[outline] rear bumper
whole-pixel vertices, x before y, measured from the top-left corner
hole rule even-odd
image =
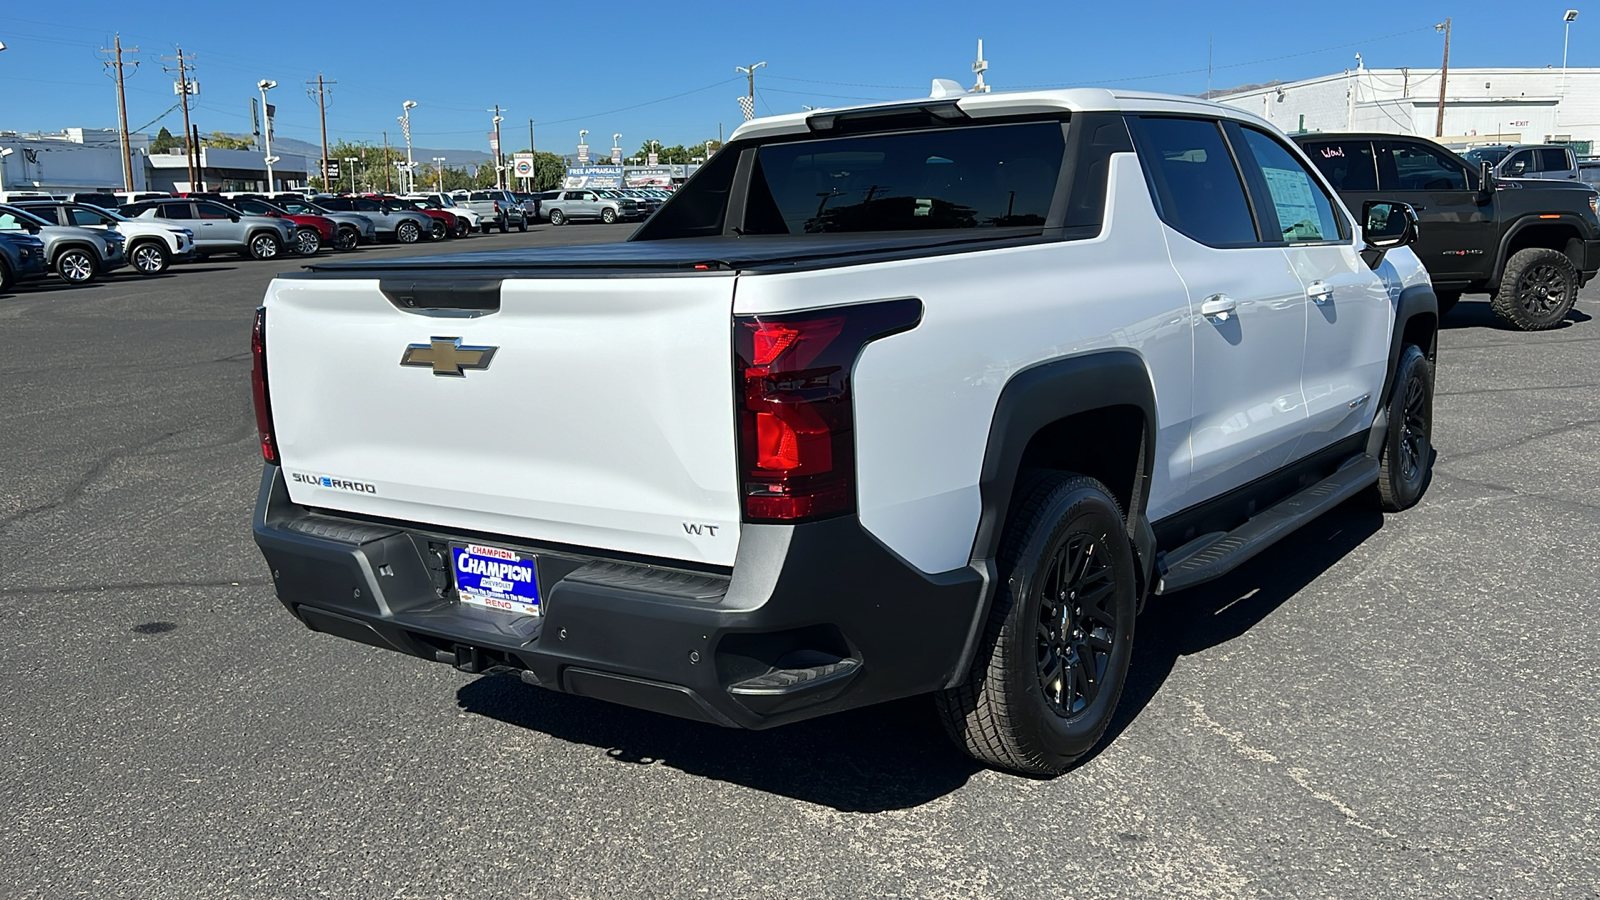
[[[512,666],[538,686],[727,726],[761,728],[938,689],[954,680],[984,589],[984,577],[973,568],[928,577],[896,557],[848,517],[794,526],[744,525],[732,574],[695,572],[604,557],[571,548],[540,547],[524,540],[437,532],[420,526],[365,522],[313,512],[290,503],[280,469],[265,467],[253,530],[283,604],[311,629],[475,671],[492,666]],[[449,543],[468,539],[536,552],[544,614],[534,618],[456,603],[447,564]]]

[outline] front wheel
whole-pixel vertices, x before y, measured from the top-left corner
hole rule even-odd
[[[97,269],[94,257],[88,251],[78,248],[69,248],[61,253],[56,260],[55,268],[58,275],[69,284],[80,285],[92,282],[96,277]]]
[[[443,240],[450,235],[450,230],[444,221],[435,218],[432,222],[430,232],[431,239],[436,241]]]
[[[1520,250],[1507,261],[1500,285],[1492,300],[1492,307],[1497,316],[1518,329],[1528,331],[1549,329],[1560,323],[1573,306],[1579,286],[1578,270],[1566,254],[1552,249],[1535,247]]]
[[[249,245],[249,255],[256,260],[269,260],[278,256],[280,249],[280,244],[278,239],[275,235],[267,233],[260,233],[251,238]]]
[[[454,237],[461,238],[469,236],[471,232],[471,225],[463,218],[458,217],[455,222]]]
[[[616,211],[610,208],[604,208],[601,213],[601,220],[603,224],[612,225],[617,221],[617,215]]]
[[[356,249],[360,242],[360,235],[357,229],[343,225],[336,232],[333,245],[336,250],[346,252]]]
[[[1402,511],[1416,504],[1427,488],[1432,462],[1431,430],[1434,383],[1434,366],[1416,345],[1407,345],[1402,352],[1387,409],[1387,433],[1379,456],[1380,472],[1377,486],[1382,510],[1393,512]]]
[[[128,251],[128,259],[135,271],[144,276],[154,276],[166,271],[170,263],[170,256],[163,245],[152,241],[137,243]]]
[[[296,250],[299,255],[308,256],[315,255],[321,249],[321,241],[320,234],[313,228],[298,229],[295,235]]]
[[[562,210],[558,209],[552,209],[549,215],[549,221],[552,226],[558,227],[564,225],[567,220],[566,216]]]
[[[505,234],[509,232],[509,228],[508,217],[502,213],[498,221],[498,226],[500,233]]]
[[[935,696],[942,720],[953,739],[975,758],[999,767],[1033,775],[1058,775],[1090,751],[1105,733],[1123,690],[1131,658],[1137,600],[1135,565],[1120,507],[1103,484],[1092,478],[1053,471],[1033,476],[1019,489],[1019,501],[1003,535],[999,558],[999,586],[980,647],[964,684]]]
[[[524,233],[527,231],[527,218],[525,216],[518,220],[518,231]]]
[[[396,229],[396,240],[403,244],[412,244],[420,240],[422,232],[421,228],[415,222],[409,221],[400,222]]]

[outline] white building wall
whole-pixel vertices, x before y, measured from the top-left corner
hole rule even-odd
[[[1558,138],[1594,142],[1600,152],[1600,69],[1551,69],[1471,68],[1449,70],[1443,139],[1453,143],[1513,140],[1532,144]],[[1371,131],[1434,137],[1439,93],[1439,69],[1363,69],[1231,94],[1217,100],[1262,115],[1285,131]]]
[[[120,142],[117,132],[73,128],[59,134],[32,134],[0,133],[0,150],[11,150],[9,154],[0,153],[0,190],[36,190],[54,193],[124,189],[124,176]],[[149,143],[145,135],[133,135],[133,173],[135,190],[145,190],[145,170],[140,150]]]

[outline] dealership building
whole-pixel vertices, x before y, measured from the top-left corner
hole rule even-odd
[[[1375,132],[1423,136],[1461,147],[1493,143],[1571,142],[1582,156],[1595,151],[1600,142],[1600,68],[1449,68],[1444,92],[1442,137],[1438,127],[1440,110],[1440,68],[1375,69],[1359,67],[1339,74],[1212,94],[1214,100],[1261,115],[1286,132]]]
[[[48,193],[119,191],[125,189],[121,140],[117,130],[70,128],[58,133],[21,133],[0,131],[0,191],[40,191]],[[207,190],[262,190],[267,186],[264,153],[254,150],[228,150],[202,146],[200,151],[201,181]],[[150,152],[151,136],[137,133],[131,135],[133,191],[191,191],[187,157],[182,146],[167,152]],[[281,154],[273,167],[273,179],[279,186],[288,188],[306,184],[308,161],[303,155]]]

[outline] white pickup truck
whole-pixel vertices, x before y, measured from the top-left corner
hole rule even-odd
[[[265,466],[253,528],[282,604],[311,629],[476,671],[508,666],[534,685],[728,726],[762,728],[909,695],[933,693],[954,740],[980,760],[1024,773],[1059,773],[1102,739],[1127,677],[1136,617],[1147,594],[1174,592],[1224,574],[1331,507],[1360,495],[1390,511],[1415,504],[1428,484],[1437,308],[1427,275],[1413,254],[1415,212],[1377,199],[1352,215],[1293,143],[1248,112],[1188,98],[1098,90],[966,95],[938,86],[930,99],[753,120],[625,243],[321,264],[272,282],[254,328],[254,395]]]

